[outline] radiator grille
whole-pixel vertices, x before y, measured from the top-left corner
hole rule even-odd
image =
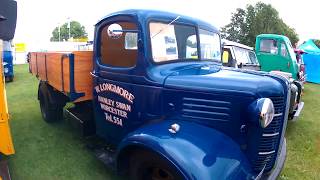
[[[258,155],[256,159],[254,160],[253,164],[254,170],[259,171],[261,171],[265,165],[265,171],[269,171],[272,169],[275,162],[276,157],[282,132],[281,132],[284,121],[285,109],[285,101],[284,97],[268,97],[273,101],[274,105],[275,111],[276,116],[274,118],[272,122],[268,127],[263,130],[263,132],[262,136],[260,140],[260,144],[258,150]]]
[[[182,117],[188,118],[201,119],[213,121],[229,121],[231,117],[230,118],[230,113],[231,103],[226,101],[216,100],[211,100],[195,98],[189,98],[185,97],[184,99],[183,97],[182,107],[181,111]]]

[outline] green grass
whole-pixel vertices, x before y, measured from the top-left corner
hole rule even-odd
[[[16,154],[9,158],[9,164],[11,175],[13,180],[84,180],[94,179],[96,180],[117,179],[115,175],[97,159],[94,156],[85,146],[85,144],[81,139],[65,121],[48,125],[43,121],[40,112],[39,104],[37,98],[38,81],[35,77],[28,73],[28,65],[15,65],[15,78],[13,82],[6,85],[10,117],[11,130],[13,137]]]
[[[303,101],[305,102],[305,106],[302,112],[302,114],[298,121],[294,122],[289,122],[286,133],[287,143],[287,157],[285,167],[279,179],[320,179],[320,85],[308,83],[305,86],[303,97]]]
[[[72,180],[93,179],[95,180],[118,179],[114,174],[99,161],[94,156],[90,151],[86,149],[85,144],[77,134],[63,121],[49,125],[42,120],[37,99],[37,89],[38,81],[35,77],[28,73],[28,65],[18,65],[14,67],[15,69],[15,81],[7,84],[7,92],[11,122],[11,126],[16,152],[9,160],[12,179],[17,180],[65,180],[63,179]],[[305,103],[305,107],[300,118],[297,122],[289,122],[286,135],[287,139],[288,151],[285,167],[279,179],[319,179],[320,175],[320,85],[312,84],[306,84],[303,99]]]

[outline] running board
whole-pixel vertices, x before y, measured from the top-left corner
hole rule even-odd
[[[107,166],[111,168],[114,172],[116,170],[115,165],[115,153],[111,151],[106,150],[103,148],[99,149],[94,150],[94,153],[97,158]]]
[[[64,117],[69,124],[83,137],[87,137],[95,134],[95,126],[94,122],[92,118],[93,114],[92,116],[90,113],[83,114],[85,113],[81,113],[75,108],[70,108],[68,109],[64,109]]]
[[[87,143],[87,148],[103,163],[114,171],[116,170],[116,161],[115,163],[116,156],[115,149],[111,147],[113,146],[107,144],[103,139],[96,136],[92,136],[86,139]]]

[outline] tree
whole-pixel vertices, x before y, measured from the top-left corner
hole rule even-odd
[[[299,39],[297,34],[294,29],[285,24],[283,20],[279,16],[278,11],[269,4],[265,4],[259,1],[255,6],[251,5],[247,5],[246,9],[238,8],[235,13],[233,13],[231,18],[231,22],[225,26],[221,28],[222,37],[232,41],[234,41],[251,46],[255,46],[255,37],[260,34],[267,33],[279,34],[287,36],[291,41],[292,44],[295,44]]]
[[[248,27],[246,22],[245,24],[246,18],[246,13],[244,9],[238,8],[235,13],[232,14],[231,23],[227,25],[221,29],[222,38],[225,38],[232,41],[238,42],[242,42],[244,37],[248,36],[247,35],[247,31]]]
[[[85,27],[80,24],[79,22],[75,21],[71,21],[70,24],[70,36],[74,38],[87,38],[88,36],[86,30],[85,32]],[[69,39],[69,32],[68,23],[64,23],[60,28],[60,41],[67,40]],[[50,39],[50,41],[59,41],[59,27],[57,27],[53,30],[52,35],[52,36]]]

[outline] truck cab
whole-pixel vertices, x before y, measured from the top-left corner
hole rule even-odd
[[[110,152],[99,156],[119,172],[129,174],[130,179],[257,179],[268,178],[275,179],[279,174],[284,164],[286,152],[286,142],[284,137],[289,109],[290,93],[288,80],[284,77],[267,73],[254,71],[247,72],[240,69],[224,68],[221,63],[221,43],[219,31],[213,26],[198,19],[166,12],[146,10],[125,10],[108,15],[96,23],[93,56],[83,59],[81,53],[77,52],[61,55],[61,58],[50,59],[60,54],[44,54],[30,53],[30,71],[40,79],[38,94],[43,118],[49,123],[59,119],[64,105],[68,102],[73,102],[74,106],[69,111],[80,123],[84,123],[84,128],[93,127],[91,133],[104,140]],[[76,74],[81,62],[91,62],[94,66],[88,71],[83,72],[80,79]],[[87,77],[92,94],[80,91],[78,82]],[[64,71],[52,77],[54,66]],[[54,83],[54,78],[63,84],[62,89]],[[92,112],[92,117],[81,119]]]
[[[262,70],[267,72],[274,71],[279,71],[291,73],[293,78],[298,81],[305,82],[304,66],[302,62],[298,63],[296,57],[294,50],[290,41],[286,36],[273,34],[261,34],[256,37],[256,53]]]
[[[253,48],[240,43],[235,42],[224,39],[222,41],[223,52],[222,57],[222,62],[224,66],[238,68],[256,70],[260,72],[261,68],[254,50]]]

